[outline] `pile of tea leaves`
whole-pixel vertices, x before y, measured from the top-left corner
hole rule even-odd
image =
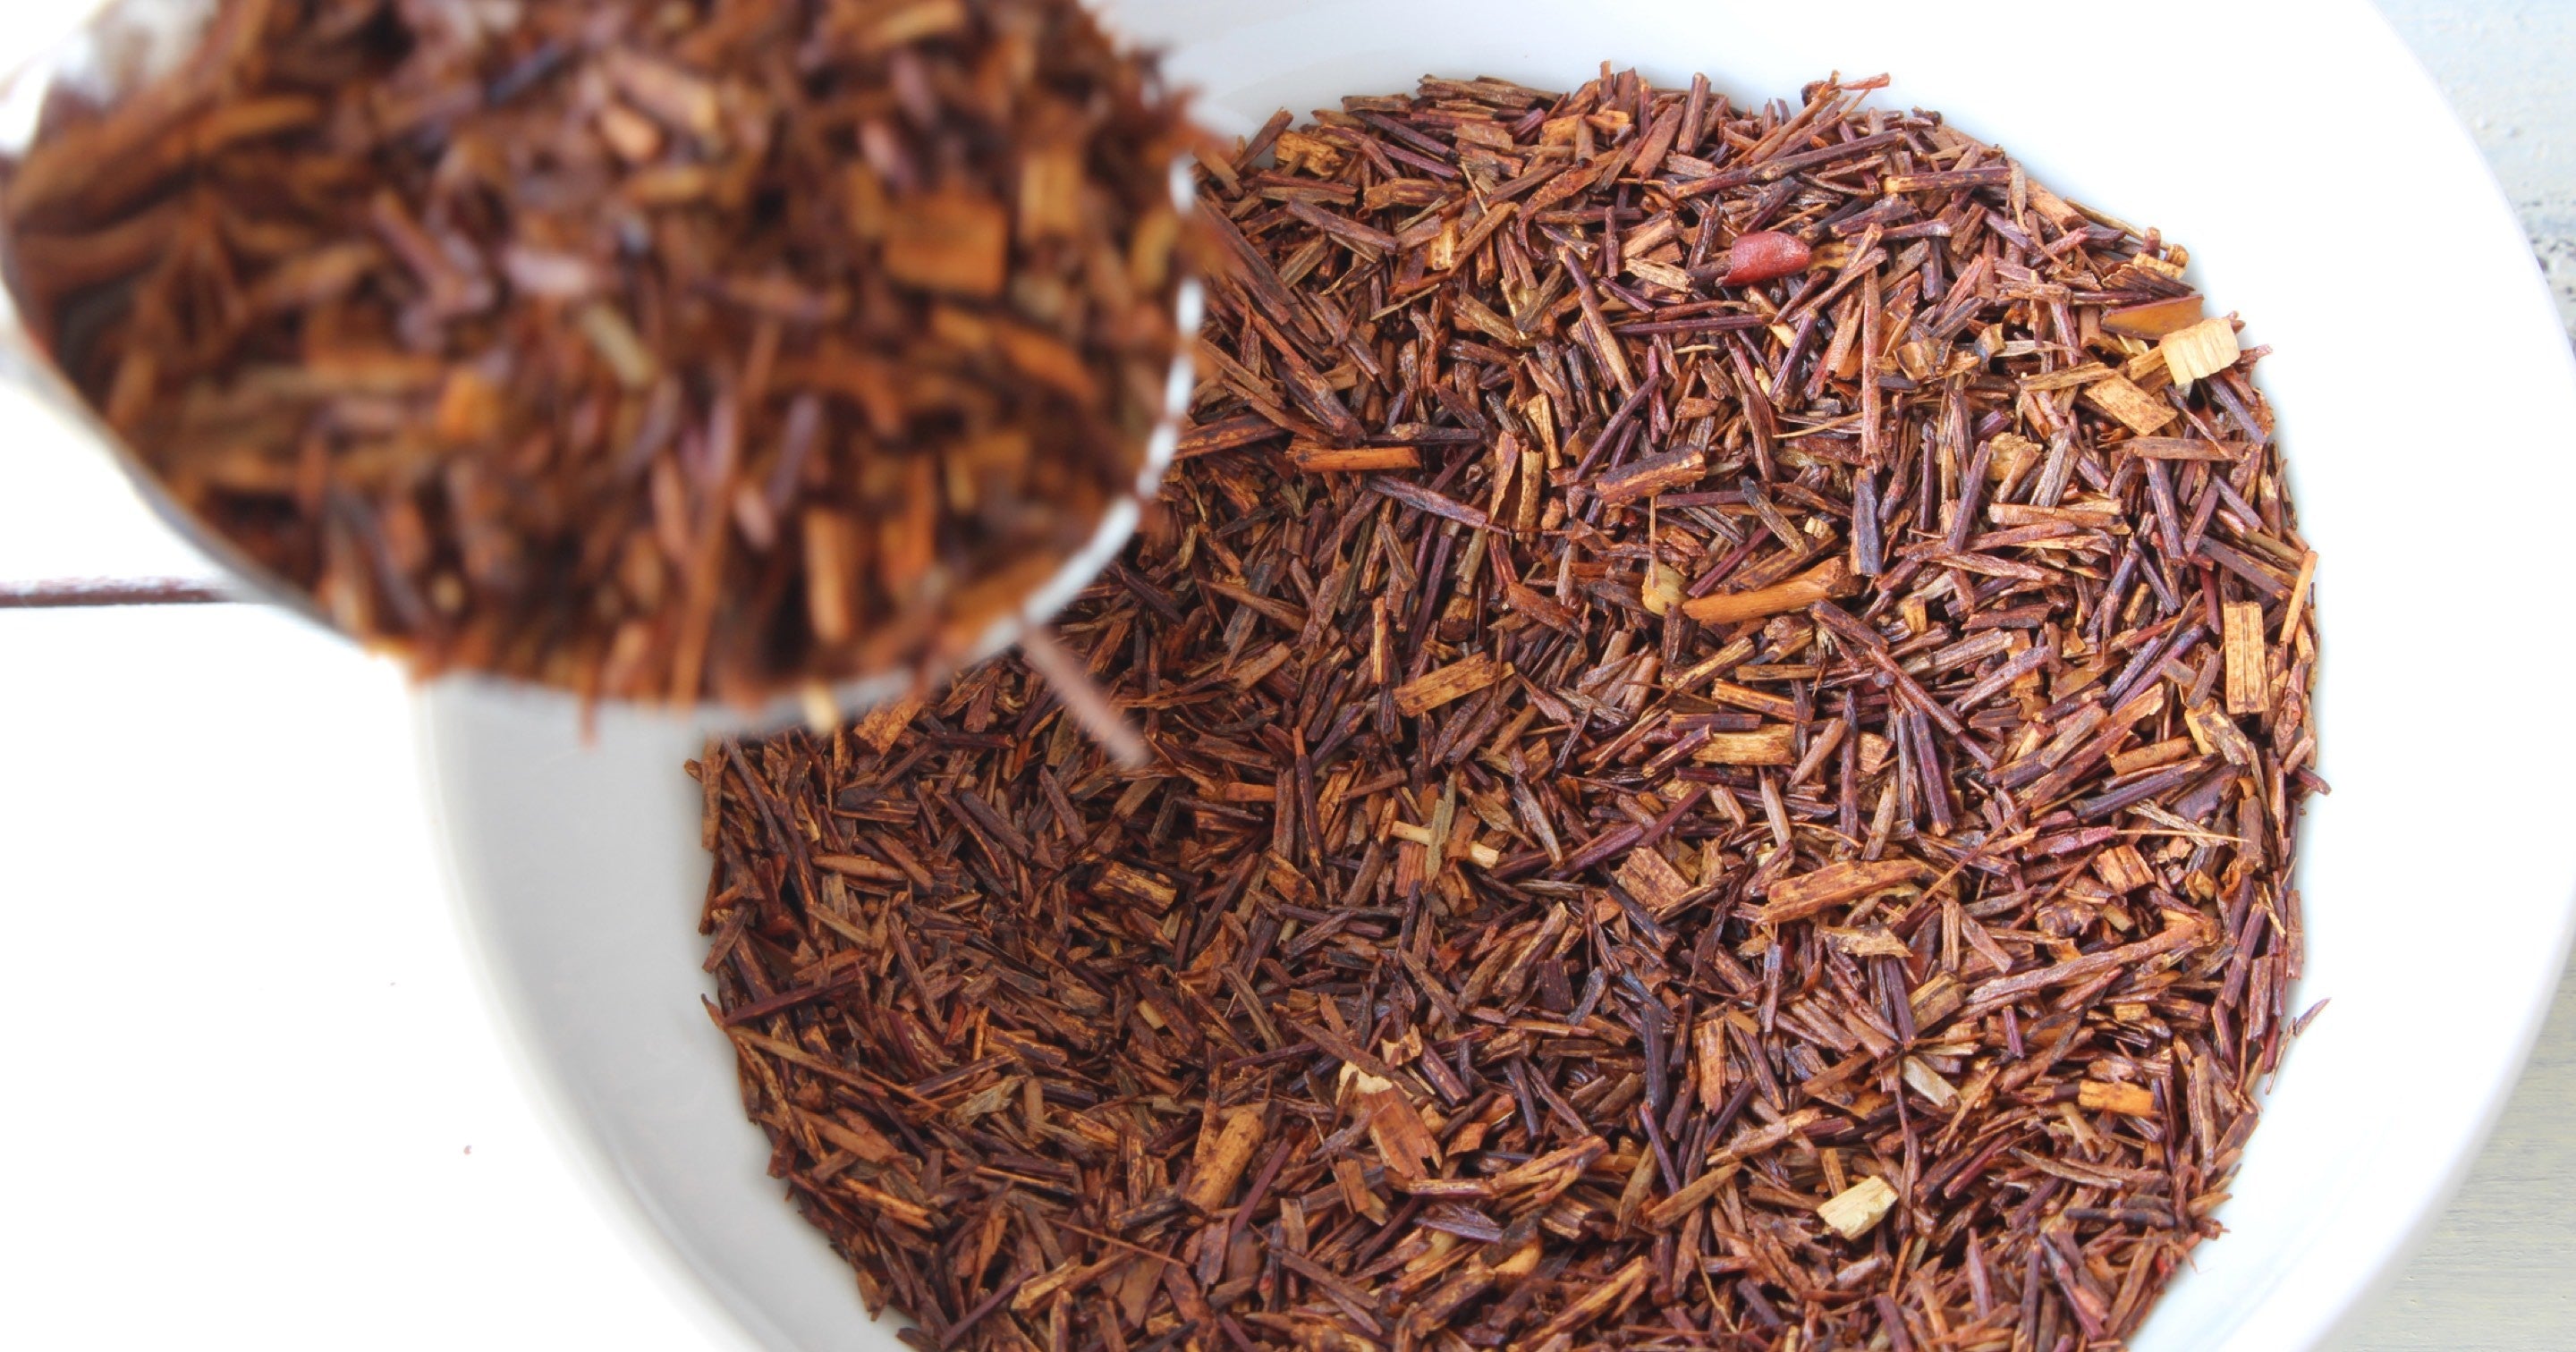
[[[1203,205],[1224,245],[1192,431],[1150,528],[1058,628],[1155,751],[1147,769],[1111,765],[1016,657],[838,731],[711,745],[700,761],[718,1014],[791,1196],[923,1347],[2064,1349],[2116,1347],[2206,1237],[2285,1045],[2302,932],[2289,866],[2310,764],[2314,562],[2292,520],[2254,360],[2185,279],[2183,250],[2057,195],[1936,116],[1867,109],[1857,83],[1754,109],[1608,72],[1569,95],[1450,79],[1269,127],[1203,168]]]
[[[559,0],[508,6],[351,0],[219,0],[202,43],[180,67],[104,109],[57,90],[33,149],[0,169],[13,289],[34,333],[177,503],[349,633],[404,653],[421,673],[471,667],[613,698],[752,701],[802,684],[951,660],[1089,541],[1112,502],[1133,493],[1176,352],[1181,229],[1169,169],[1193,136],[1151,67],[1116,49],[1076,0],[945,0],[859,5],[813,0]]]

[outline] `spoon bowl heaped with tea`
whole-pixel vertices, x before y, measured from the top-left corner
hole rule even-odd
[[[1186,184],[1171,167],[1191,134],[1151,66],[1113,48],[1073,0],[994,0],[844,22],[795,5],[741,34],[640,19],[636,0],[410,6],[279,5],[253,0],[122,0],[10,85],[38,127],[0,145],[8,322],[0,331],[13,371],[87,426],[160,516],[222,566],[240,589],[395,652],[423,676],[455,671],[560,707],[559,693],[687,710],[719,728],[867,705],[1006,644],[1059,608],[1113,558],[1173,454],[1199,300],[1185,267]],[[805,80],[755,79],[762,51],[792,36]]]
[[[2201,290],[2255,318],[2246,341],[2277,345],[2261,376],[2290,456],[2303,529],[2321,554],[2325,657],[2316,702],[2334,794],[2311,803],[2301,878],[2310,949],[2297,1008],[2332,998],[2288,1059],[2219,1221],[2229,1233],[2201,1249],[2132,1345],[2142,1352],[2298,1350],[2323,1340],[2443,1199],[2511,1083],[2564,956],[2576,865],[2558,841],[2576,796],[2560,770],[2576,753],[2564,720],[2524,720],[2502,737],[2432,710],[2423,660],[2428,633],[2513,635],[2516,672],[2568,670],[2570,643],[2511,586],[2463,586],[2451,559],[2472,538],[2480,577],[2546,576],[2576,470],[2551,448],[2576,415],[2576,370],[2512,216],[2428,83],[2378,19],[2359,3],[2285,10],[2187,5],[2145,25],[2114,11],[2053,13],[2044,25],[1894,3],[1836,10],[1828,23],[1788,6],[1635,3],[1576,7],[1488,3],[1125,4],[1114,15],[1128,32],[1173,44],[1172,72],[1206,90],[1201,110],[1229,131],[1438,73],[1570,88],[1610,59],[1666,82],[1702,69],[1738,99],[1787,92],[1830,71],[1895,73],[1886,103],[1940,108],[1971,134],[2006,145],[2052,187],[2188,242]],[[783,1349],[897,1346],[890,1327],[868,1325],[848,1272],[780,1196],[760,1131],[743,1120],[731,1047],[701,1013],[699,794],[676,767],[699,748],[688,735],[613,713],[588,751],[560,721],[466,689],[427,697],[424,739],[462,904],[537,1071],[617,1202],[753,1345]],[[2468,340],[2411,346],[2402,379],[2390,376],[2386,306],[2351,278],[2384,276],[2393,262],[2371,238],[2339,226],[2372,206],[2387,163],[2407,164],[2415,229],[2442,238],[2443,330]],[[2209,98],[2133,92],[2078,51],[2119,51],[2122,70],[2181,72]],[[2473,472],[2438,448],[2479,446]]]

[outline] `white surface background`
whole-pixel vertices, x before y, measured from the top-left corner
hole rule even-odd
[[[2576,1344],[2576,1075],[2576,973],[2562,980],[2553,1010],[2520,1084],[2469,1178],[2414,1258],[2357,1322],[2345,1352],[2560,1352]],[[2486,154],[2531,236],[2571,330],[2576,335],[2576,85],[2576,4],[2566,0],[2379,0],[2382,8],[2446,93]],[[2403,234],[2402,188],[2392,183],[2389,230]]]
[[[130,1349],[251,1340],[275,1348],[705,1348],[714,1341],[655,1280],[562,1157],[517,1086],[432,877],[397,679],[285,618],[236,606],[184,610],[0,614],[0,883],[13,1016],[0,1023],[0,1346]],[[2576,1312],[2562,1286],[2576,1259],[2576,997],[2565,988],[2530,1073],[2471,1180],[2406,1273],[2361,1324],[2353,1349],[2558,1348],[2576,1345]],[[2576,98],[2555,86],[2576,63],[2576,4],[2396,2],[2387,8],[2487,147],[2576,323]],[[147,526],[112,472],[65,449],[48,418],[0,395],[0,577],[194,572],[188,554]],[[0,16],[0,63],[64,17],[8,2]],[[2392,180],[2389,231],[2403,237],[2402,181]],[[326,963],[311,957],[317,933],[335,950]]]

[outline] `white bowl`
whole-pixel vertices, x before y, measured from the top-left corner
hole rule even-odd
[[[2025,159],[2050,185],[2189,244],[2204,289],[2277,349],[2260,376],[2277,407],[2305,530],[2321,552],[2323,771],[2335,790],[2311,810],[2303,875],[2310,953],[2301,1004],[2331,996],[2332,1005],[2292,1050],[2222,1219],[2231,1233],[2203,1249],[2133,1343],[2137,1352],[2298,1350],[2324,1337],[2450,1191],[2512,1083],[2561,966],[2575,893],[2576,729],[2547,702],[2568,671],[2571,645],[2553,583],[2575,480],[2576,372],[2521,235],[2470,142],[2385,25],[2362,3],[2057,7],[2043,15],[1925,4],[1625,3],[1127,0],[1115,13],[1127,30],[1174,46],[1171,66],[1221,125],[1248,129],[1281,104],[1303,113],[1345,94],[1405,91],[1420,74],[1492,75],[1569,88],[1607,59],[1676,82],[1698,69],[1738,99],[1788,95],[1825,72],[1896,74],[1887,103],[1935,108]],[[895,1348],[891,1325],[867,1326],[850,1277],[764,1175],[767,1145],[742,1115],[729,1047],[700,1010],[698,792],[678,767],[698,746],[688,731],[612,711],[586,746],[567,706],[444,687],[425,696],[423,729],[457,889],[502,1004],[581,1154],[660,1238],[672,1268],[768,1349]]]

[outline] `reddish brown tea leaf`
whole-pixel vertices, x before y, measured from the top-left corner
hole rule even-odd
[[[1420,468],[1420,458],[1416,448],[1409,446],[1391,446],[1348,448],[1327,448],[1299,442],[1290,448],[1291,459],[1299,469],[1315,473],[1396,470],[1411,470]]]
[[[1801,610],[1818,601],[1845,594],[1853,589],[1853,580],[1845,561],[1837,557],[1825,561],[1790,580],[1744,592],[1703,597],[1683,603],[1683,613],[1700,623],[1715,626]]]
[[[1835,864],[1773,884],[1761,917],[1764,923],[1777,924],[1805,918],[1820,911],[1901,884],[1926,872],[1924,864],[1913,860],[1893,860],[1874,863],[1851,862]]]
[[[2188,295],[2111,309],[2103,313],[2100,324],[2105,332],[2116,335],[2149,340],[2160,339],[2173,332],[2199,322],[2203,313],[2203,301],[2199,295]]]
[[[1396,688],[1393,694],[1396,709],[1408,716],[1418,717],[1431,710],[1484,689],[1508,675],[1508,668],[1485,654],[1476,654],[1444,667],[1439,668]]]

